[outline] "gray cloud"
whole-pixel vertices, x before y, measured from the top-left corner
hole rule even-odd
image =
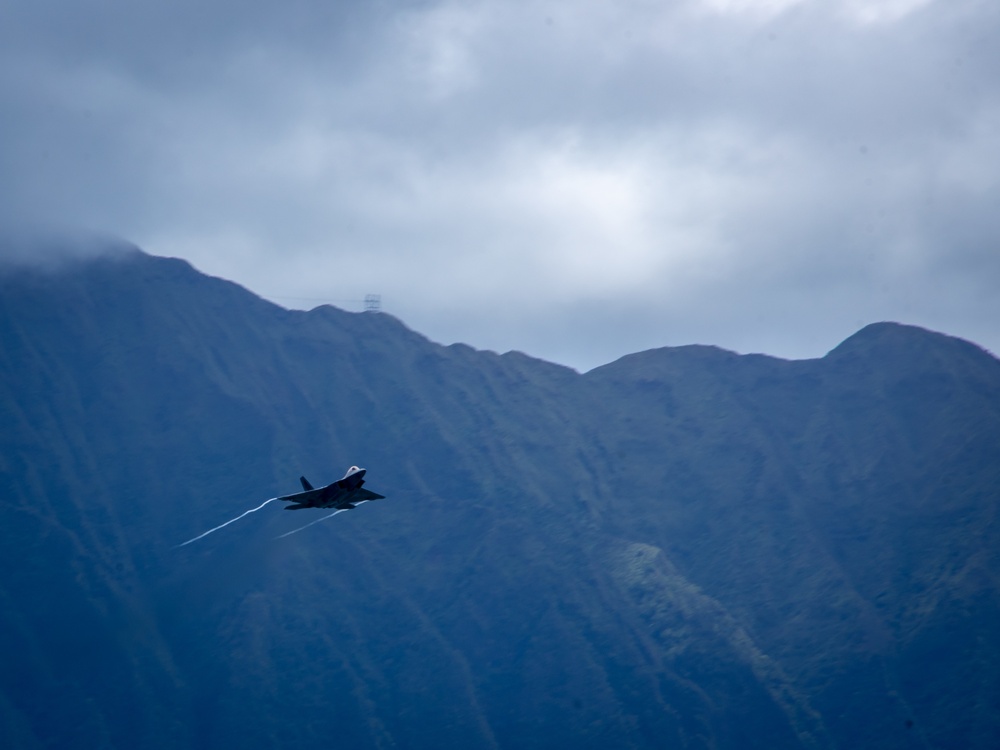
[[[518,2],[324,3],[291,3],[8,3],[0,13],[0,112],[6,131],[0,146],[0,218],[68,223],[119,233],[155,253],[177,255],[290,306],[308,306],[306,299],[353,300],[381,291],[386,309],[436,339],[504,350],[512,348],[586,369],[638,348],[698,342],[794,357],[819,355],[867,321],[895,318],[962,335],[1000,352],[998,178],[1000,158],[1000,16],[990,3],[975,1],[694,0],[674,3]]]

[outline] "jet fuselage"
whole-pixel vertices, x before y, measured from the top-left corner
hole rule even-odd
[[[359,503],[383,498],[384,496],[363,489],[366,470],[352,465],[341,479],[321,488],[315,488],[303,477],[299,477],[304,492],[279,497],[280,500],[294,503],[285,507],[287,511],[308,508],[324,508],[353,509]]]

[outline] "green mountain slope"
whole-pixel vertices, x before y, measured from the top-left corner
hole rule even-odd
[[[869,326],[819,360],[790,362],[697,346],[638,353],[583,375],[526,356],[435,345],[386,314],[283,310],[180,262],[128,251],[38,271],[13,265],[0,270],[0,736],[4,746],[304,747],[702,748],[995,747],[1000,733],[1000,594],[1000,362],[969,343],[895,323]],[[275,503],[187,547],[176,545],[273,497],[296,490],[299,473],[318,483],[338,478],[352,462],[369,468],[368,486],[389,497],[282,539],[275,538],[322,515],[284,512]]]

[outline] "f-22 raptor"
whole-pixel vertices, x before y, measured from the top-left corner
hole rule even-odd
[[[285,510],[295,510],[309,508],[332,508],[344,510],[352,509],[361,503],[381,499],[385,496],[363,489],[365,469],[352,465],[342,478],[324,487],[314,488],[304,476],[300,477],[303,492],[278,497],[277,499],[286,502],[293,502],[293,504],[285,506]]]

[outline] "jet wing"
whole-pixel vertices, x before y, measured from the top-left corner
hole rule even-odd
[[[293,501],[305,505],[311,505],[320,502],[323,497],[325,487],[278,497],[278,500],[285,501]]]
[[[277,499],[291,504],[285,506],[285,510],[294,510],[310,508],[340,508],[347,509],[354,508],[357,503],[385,498],[384,496],[360,487],[352,491],[348,491],[342,488],[341,482],[335,482],[322,488],[314,489],[305,481],[302,486],[310,488],[302,492],[277,497]]]

